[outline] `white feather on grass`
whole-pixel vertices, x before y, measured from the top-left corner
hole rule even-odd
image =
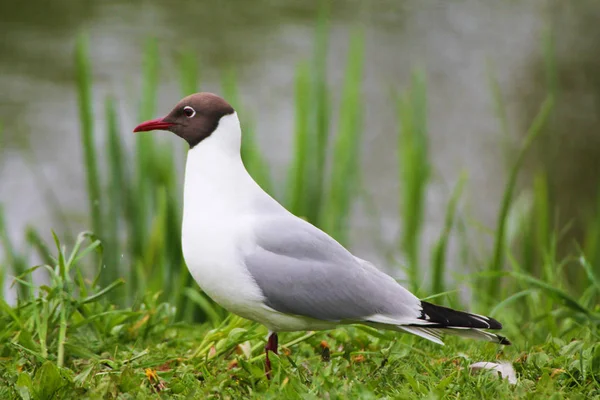
[[[507,379],[510,384],[516,384],[517,380],[516,373],[511,363],[507,362],[494,363],[492,362],[478,362],[469,366],[471,372],[483,370],[490,370],[495,371],[502,378]]]

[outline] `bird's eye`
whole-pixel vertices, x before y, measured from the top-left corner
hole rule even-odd
[[[185,106],[183,109],[183,113],[187,116],[185,117],[191,118],[195,116],[196,112],[193,108],[189,106]]]

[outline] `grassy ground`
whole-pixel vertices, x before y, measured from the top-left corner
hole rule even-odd
[[[409,335],[379,331],[367,327],[353,326],[326,332],[307,332],[281,334],[280,357],[273,356],[274,379],[265,380],[263,368],[266,328],[224,313],[216,307],[212,321],[199,324],[178,321],[173,305],[159,302],[160,293],[148,294],[137,304],[128,308],[117,308],[106,300],[122,281],[103,289],[84,279],[77,265],[99,248],[97,240],[85,248],[86,236],[80,235],[80,248],[68,253],[64,247],[55,258],[55,267],[47,267],[53,283],[38,288],[37,293],[11,307],[3,302],[0,317],[0,399],[122,398],[324,398],[551,398],[588,399],[600,397],[600,347],[596,330],[583,316],[575,319],[553,315],[560,330],[553,336],[547,320],[538,318],[524,321],[514,312],[503,311],[497,314],[507,322],[505,332],[513,342],[513,346],[501,347],[494,344],[448,337],[443,347]],[[518,374],[518,381],[514,386],[490,372],[472,374],[468,367],[475,362],[496,360],[512,362]],[[28,272],[17,281],[29,286]],[[515,318],[521,320],[522,326],[514,325]]]
[[[547,172],[535,169],[533,181],[517,184],[522,164],[534,142],[544,139],[558,96],[551,40],[544,40],[549,93],[524,137],[508,132],[509,123],[498,84],[490,72],[491,90],[502,135],[517,143],[508,150],[507,182],[495,226],[483,227],[472,220],[462,201],[469,174],[462,174],[449,196],[445,224],[432,251],[430,266],[419,261],[426,190],[432,180],[427,143],[426,76],[415,72],[407,91],[393,94],[398,118],[398,164],[401,235],[383,250],[394,258],[406,256],[406,286],[434,302],[496,317],[506,326],[502,333],[515,344],[507,347],[449,337],[444,347],[404,334],[381,332],[362,327],[348,327],[329,332],[281,334],[281,357],[274,357],[274,380],[266,381],[263,371],[265,328],[229,315],[198,290],[187,271],[180,252],[181,187],[176,165],[184,157],[183,149],[149,135],[137,135],[134,156],[128,154],[122,138],[132,127],[120,131],[117,100],[108,97],[103,111],[93,110],[91,70],[86,39],[80,38],[75,52],[81,131],[92,234],[65,233],[62,244],[46,245],[34,227],[26,230],[27,247],[16,249],[5,228],[0,208],[0,242],[5,257],[0,262],[0,284],[14,279],[19,296],[16,306],[0,301],[0,399],[261,397],[320,398],[600,398],[600,200],[596,210],[582,210],[582,220],[561,222]],[[294,147],[285,186],[274,181],[255,141],[252,119],[237,96],[235,71],[223,71],[222,93],[238,110],[244,130],[243,158],[250,172],[262,186],[290,209],[348,245],[349,212],[357,200],[371,206],[363,191],[359,148],[362,138],[362,80],[364,45],[359,31],[351,36],[340,104],[333,104],[326,75],[327,21],[325,9],[318,18],[314,56],[296,70]],[[139,121],[158,116],[155,104],[159,75],[159,48],[150,40],[145,51]],[[470,363],[500,360],[514,364],[519,380],[514,386],[490,373],[470,374]],[[182,93],[198,91],[198,62],[193,56],[185,55],[180,60]],[[447,280],[451,273],[462,286],[470,286],[473,298],[464,303]],[[448,260],[448,244],[451,235],[458,242],[459,258]],[[48,276],[49,284],[40,286],[31,279],[34,269]],[[96,132],[94,120],[105,118],[106,132]],[[43,259],[42,265],[29,269],[32,253]],[[421,276],[424,269],[432,270],[432,279],[425,284]],[[493,243],[491,250],[480,245],[479,238]],[[448,271],[451,264],[465,269]],[[44,193],[53,192],[50,182]]]

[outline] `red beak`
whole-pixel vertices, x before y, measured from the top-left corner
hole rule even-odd
[[[140,124],[134,128],[133,132],[137,132],[157,130],[164,130],[174,125],[173,123],[168,122],[164,121],[164,118],[160,118],[151,120],[144,122]]]

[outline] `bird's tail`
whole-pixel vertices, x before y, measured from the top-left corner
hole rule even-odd
[[[469,338],[483,340],[505,345],[511,345],[510,341],[506,338],[500,335],[484,331],[483,329],[499,330],[503,326],[496,320],[492,318],[475,314],[459,311],[425,302],[421,302],[422,312],[417,322],[410,324],[398,326],[400,329],[432,341],[439,344],[443,344],[441,337],[444,333]]]

